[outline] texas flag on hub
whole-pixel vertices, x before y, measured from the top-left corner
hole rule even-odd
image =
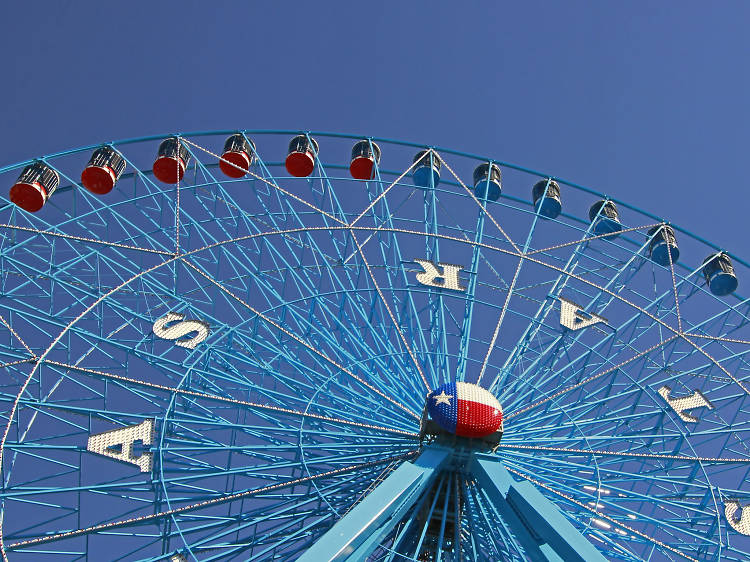
[[[498,431],[502,423],[502,409],[498,399],[487,390],[477,385],[463,382],[443,384],[427,396],[427,407],[430,417],[443,429],[462,437],[482,437]]]

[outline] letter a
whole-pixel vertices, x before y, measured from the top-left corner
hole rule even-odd
[[[416,278],[417,282],[426,286],[442,288],[460,291],[465,291],[466,287],[460,284],[458,276],[459,272],[463,269],[463,266],[453,264],[441,263],[436,264],[430,260],[418,259],[413,260],[423,268],[423,272],[417,273]]]
[[[152,453],[146,451],[137,457],[134,453],[133,446],[135,441],[141,441],[145,445],[153,444],[154,420],[148,419],[139,424],[95,434],[89,436],[87,446],[88,451],[138,466],[141,472],[150,472],[152,467]]]
[[[198,344],[206,339],[210,332],[210,328],[207,323],[196,320],[188,320],[184,321],[185,315],[178,313],[170,312],[155,322],[152,329],[155,334],[162,339],[175,340],[176,345],[190,349],[194,349]],[[178,339],[196,331],[196,335],[191,338],[182,340]],[[166,324],[177,322],[170,326]]]
[[[659,388],[657,392],[679,416],[683,421],[688,422],[695,423],[699,421],[697,417],[683,412],[686,410],[702,407],[714,408],[710,401],[697,389],[689,396],[674,399],[670,398],[671,388],[665,385]]]
[[[573,330],[579,330],[590,326],[597,323],[608,323],[605,318],[592,313],[587,313],[583,311],[581,307],[577,304],[561,297],[559,299],[561,307],[560,314],[560,324],[566,328]]]
[[[740,508],[740,504],[739,501],[733,500],[725,501],[725,516],[728,523],[734,530],[744,535],[750,536],[750,506],[743,507],[740,517],[737,521],[734,517],[736,513]]]

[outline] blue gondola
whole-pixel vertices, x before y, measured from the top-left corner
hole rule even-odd
[[[560,214],[562,208],[560,190],[559,184],[553,180],[541,180],[534,184],[532,188],[532,197],[536,211],[542,218],[551,219],[557,218]]]
[[[592,231],[596,235],[608,235],[612,238],[616,237],[622,229],[617,209],[615,203],[609,200],[600,200],[592,205],[589,210],[589,218],[593,225]]]
[[[476,167],[473,173],[473,178],[475,194],[480,200],[485,199],[492,201],[496,201],[500,196],[502,188],[501,183],[501,169],[496,163],[483,163]]]
[[[725,252],[711,255],[704,259],[704,265],[702,271],[711,292],[715,295],[720,296],[724,296],[734,292],[737,289],[738,283],[731,260]]]
[[[437,154],[430,150],[422,150],[415,155],[413,161],[415,164],[412,175],[414,184],[421,187],[429,187],[438,185],[440,177],[441,162]]]
[[[670,267],[670,258],[673,265],[678,261],[680,253],[673,228],[667,225],[659,225],[650,229],[648,234],[653,237],[649,245],[650,256],[653,261],[658,264],[666,267]]]

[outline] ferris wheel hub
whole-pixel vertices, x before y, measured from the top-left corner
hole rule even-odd
[[[471,438],[483,438],[501,431],[503,418],[502,408],[497,398],[487,390],[475,384],[463,382],[450,382],[442,385],[427,395],[425,409],[431,420],[442,430],[455,436]]]

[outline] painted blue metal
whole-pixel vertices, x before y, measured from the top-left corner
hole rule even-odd
[[[563,560],[567,562],[593,562],[606,560],[589,541],[584,538],[558,510],[552,503],[548,500],[528,481],[516,482],[495,455],[475,454],[470,465],[471,473],[494,501],[495,507],[503,513],[505,521],[513,528],[513,532],[526,549],[527,556],[534,560]]]
[[[476,290],[478,278],[478,268],[480,261],[481,253],[481,249],[480,245],[484,234],[486,214],[480,209],[478,212],[474,242],[469,270],[470,275],[467,290],[467,297],[464,309],[461,337],[461,341],[459,345],[459,356],[457,364],[455,377],[457,381],[466,381],[467,360],[470,347],[469,343],[470,333],[470,329],[475,301],[474,297]]]
[[[160,184],[150,170],[161,136],[108,143],[124,155],[128,168],[106,198],[89,193],[76,182],[95,145],[42,157],[64,180],[44,208],[34,215],[0,203],[0,414],[8,430],[2,441],[1,548],[10,559],[55,551],[60,560],[107,559],[115,549],[122,560],[296,559],[383,482],[420,449],[420,418],[427,389],[479,374],[502,400],[506,426],[502,443],[494,453],[519,481],[541,482],[537,490],[579,534],[612,560],[749,559],[750,543],[724,515],[726,499],[747,499],[747,443],[750,302],[740,295],[716,297],[701,274],[701,259],[718,249],[678,228],[682,261],[672,271],[649,258],[650,229],[664,221],[618,201],[624,230],[617,239],[595,239],[585,210],[601,195],[563,180],[566,213],[544,222],[529,199],[529,187],[554,177],[500,162],[504,180],[502,196],[481,208],[471,196],[471,170],[494,159],[434,147],[443,164],[441,182],[416,189],[407,171],[420,145],[377,139],[383,154],[372,181],[353,181],[347,168],[352,142],[364,137],[302,131],[322,143],[315,170],[309,178],[288,178],[282,160],[292,131],[238,131],[255,141],[258,158],[245,178],[228,179],[216,169],[227,131],[182,134],[192,161],[179,185]],[[527,559],[526,549],[553,558],[552,546],[525,546],[511,520],[502,518],[502,506],[462,471],[443,470],[393,529],[369,536],[358,548],[384,560]],[[155,419],[155,441],[134,451],[153,455],[153,470],[143,473],[131,463],[104,459],[86,449],[89,435],[146,420]],[[155,336],[153,323],[170,310],[210,324],[210,335],[193,350]],[[460,264],[463,290],[430,287],[418,281],[414,258]],[[560,326],[561,298],[608,321],[578,332]],[[664,385],[680,400],[699,389],[713,405],[688,410],[699,421],[686,423],[658,391]],[[26,162],[0,168],[0,183],[10,186]],[[746,263],[732,256],[739,283],[750,274]]]
[[[413,463],[405,462],[395,470],[362,501],[340,520],[304,554],[299,558],[300,562],[309,562],[354,560],[364,560],[380,543],[429,488],[434,481],[439,471],[447,465],[452,455],[451,449],[437,446],[426,447]]]

